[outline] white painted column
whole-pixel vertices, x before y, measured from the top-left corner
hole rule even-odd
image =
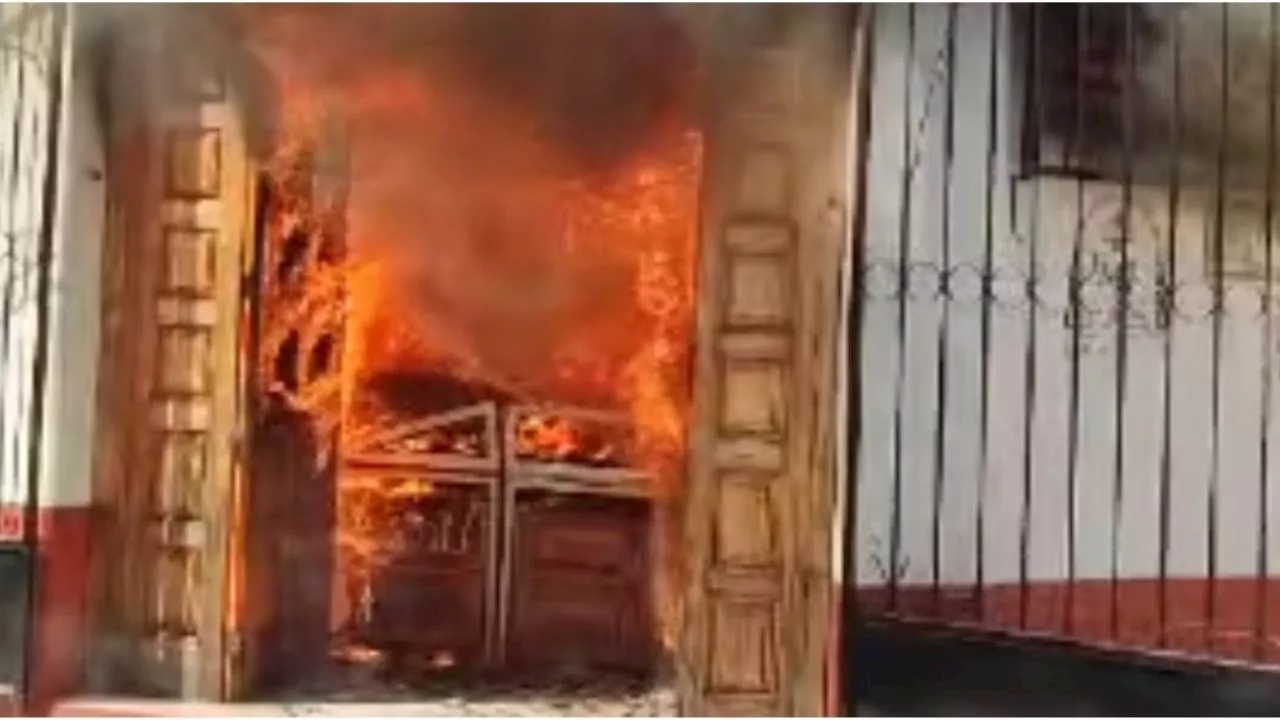
[[[49,97],[53,23],[52,12],[24,3],[4,3],[0,5],[0,107],[0,509],[7,516],[26,501],[29,478],[32,385],[36,339],[36,316],[37,254],[42,233],[44,186],[48,165]],[[3,536],[15,533],[12,521],[3,525]]]
[[[65,86],[60,123],[57,205],[53,252],[49,360],[41,451],[40,506],[49,508],[88,507],[92,494],[97,361],[100,342],[102,253],[105,230],[105,202],[103,129],[95,111],[95,66],[88,53],[81,6],[67,5],[69,39],[64,56]]]

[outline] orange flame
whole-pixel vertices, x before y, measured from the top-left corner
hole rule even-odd
[[[654,494],[664,501],[678,496],[686,426],[701,139],[686,97],[690,68],[666,91],[665,107],[613,144],[608,163],[592,165],[572,143],[548,129],[546,114],[514,102],[465,61],[465,52],[448,44],[466,9],[337,11],[256,5],[244,10],[251,43],[278,82],[281,135],[287,143],[314,136],[322,118],[336,111],[345,115],[352,154],[347,263],[342,270],[349,303],[342,370],[349,398],[344,433],[362,430],[349,414],[354,402],[379,404],[366,396],[368,381],[390,372],[433,372],[501,389],[515,397],[622,411],[631,418],[637,447],[627,457],[656,478]],[[670,36],[663,43],[643,39],[628,50],[647,57],[636,69],[622,68],[584,109],[592,111],[602,97],[625,106],[628,96],[656,83],[679,55]],[[581,449],[582,441],[570,423],[538,416],[521,425],[518,452],[562,459]],[[343,543],[365,558],[376,552],[377,523],[352,499],[341,510]],[[553,67],[560,76],[544,106],[599,84],[589,63]],[[426,18],[423,32],[446,47],[406,39],[402,27]],[[544,38],[534,47],[551,52],[583,35]],[[360,29],[372,16],[392,19],[377,38]],[[549,32],[570,33],[573,15],[548,23]],[[616,35],[589,40],[610,53]],[[609,120],[581,127],[594,138]],[[594,451],[604,457],[617,450],[603,445]],[[668,552],[668,574],[677,570]]]

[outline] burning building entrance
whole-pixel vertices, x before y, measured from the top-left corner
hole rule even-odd
[[[87,208],[90,182],[105,199],[105,213],[80,219],[84,237],[101,234],[101,260],[63,285],[83,293],[74,321],[54,318],[58,363],[91,346],[97,361],[84,377],[55,373],[59,400],[96,391],[94,421],[67,442],[65,478],[85,476],[76,497],[92,495],[92,564],[75,601],[86,606],[83,684],[58,674],[33,691],[38,702],[80,691],[223,702],[311,683],[324,695],[367,667],[398,682],[475,673],[672,674],[683,708],[696,713],[815,713],[825,706],[836,562],[832,545],[843,517],[834,476],[840,281],[852,168],[846,155],[852,25],[840,9],[345,7],[277,6],[199,11],[175,8],[71,11],[68,137],[101,177],[69,176],[61,207]]]
[[[650,10],[540,8],[493,15],[479,8],[384,8],[350,18],[365,30],[351,35],[342,14],[323,9],[245,10],[246,37],[275,85],[274,124],[258,202],[261,254],[250,353],[259,360],[251,388],[262,425],[246,484],[244,605],[263,640],[262,673],[314,673],[317,658],[381,665],[398,676],[441,669],[622,669],[649,674],[675,627],[675,555],[665,550],[684,461],[701,134],[691,99],[694,56],[677,26]],[[549,46],[566,42],[580,46],[569,58]]]

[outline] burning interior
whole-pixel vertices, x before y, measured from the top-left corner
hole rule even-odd
[[[678,26],[653,7],[259,6],[237,9],[238,31],[269,77],[271,117],[256,196],[257,301],[245,330],[255,443],[244,485],[243,552],[232,554],[235,622],[258,635],[257,682],[272,688],[320,676],[335,666],[375,667],[399,683],[442,671],[535,674],[570,671],[655,673],[677,627],[679,568],[674,546],[684,462],[701,140],[694,104],[694,55]]]

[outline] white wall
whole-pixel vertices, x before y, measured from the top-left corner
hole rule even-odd
[[[97,363],[99,354],[101,315],[102,248],[105,237],[105,201],[103,128],[96,110],[96,80],[101,68],[95,66],[83,5],[69,4],[63,69],[64,83],[58,162],[58,188],[53,253],[50,334],[50,363],[41,451],[40,505],[46,507],[81,507],[89,505],[92,494]]]
[[[0,334],[0,503],[23,503],[27,494],[36,326],[37,261],[44,217],[45,180],[49,166],[51,60],[61,53],[63,99],[57,147],[58,176],[50,304],[50,344],[43,431],[41,435],[40,502],[42,506],[84,506],[90,501],[93,442],[92,430],[99,318],[100,256],[103,228],[102,148],[92,86],[93,62],[83,50],[75,6],[67,6],[69,41],[55,48],[52,19],[47,6],[34,8],[20,3],[0,3],[0,27],[20,27],[0,38],[0,323],[9,323],[8,341]],[[14,22],[25,11],[33,19],[21,24]]]
[[[966,585],[974,581],[978,543],[977,506],[984,507],[983,566],[987,584],[1018,580],[1026,453],[1030,447],[1029,574],[1032,580],[1066,579],[1072,336],[1064,321],[1073,243],[1082,223],[1085,267],[1117,269],[1119,256],[1103,241],[1116,235],[1122,193],[1117,185],[1056,180],[1013,182],[1008,43],[1000,45],[1000,124],[996,146],[992,240],[998,302],[991,306],[986,474],[980,472],[982,375],[980,280],[986,221],[991,6],[959,5],[955,65],[955,150],[949,196],[944,189],[945,49],[946,6],[917,6],[910,120],[903,123],[907,8],[878,5],[864,287],[868,288],[862,340],[861,440],[856,491],[856,565],[859,584],[882,584],[889,569],[895,460],[894,442],[897,375],[901,366],[901,583],[927,583],[932,579],[936,425],[945,418],[940,502],[942,583]],[[1270,358],[1273,383],[1280,376],[1280,303],[1271,347],[1265,349],[1260,280],[1228,278],[1221,334],[1218,451],[1214,454],[1212,275],[1204,256],[1213,229],[1204,209],[1213,207],[1209,193],[1183,188],[1179,211],[1170,218],[1167,187],[1134,188],[1130,258],[1135,268],[1124,368],[1118,370],[1115,281],[1092,282],[1083,292],[1091,312],[1082,322],[1075,514],[1075,578],[1105,578],[1111,575],[1113,548],[1121,577],[1155,577],[1159,566],[1165,376],[1171,378],[1171,440],[1167,449],[1170,495],[1169,574],[1193,577],[1207,572],[1210,477],[1217,476],[1217,576],[1254,574],[1259,545],[1261,422],[1264,364]],[[906,336],[899,332],[898,301],[890,297],[899,261],[905,127],[919,160],[910,182],[911,208],[908,237],[913,295],[906,307]],[[1155,325],[1155,278],[1162,265],[1171,225],[1176,229],[1178,308],[1171,327],[1172,363],[1164,361],[1165,331]],[[1271,399],[1269,541],[1270,572],[1280,569],[1280,399],[1279,386]],[[1031,317],[1022,287],[1034,244],[1044,276],[1034,317],[1037,328],[1030,444],[1024,442],[1028,391],[1025,366]],[[945,345],[939,342],[939,321],[945,304],[937,289],[943,249],[943,204],[949,203],[953,295]],[[1238,249],[1249,241],[1248,220],[1260,227],[1261,201],[1229,219],[1225,244]],[[1124,379],[1122,500],[1114,502],[1117,435],[1115,401],[1118,378]],[[938,412],[938,354],[945,358],[946,414]]]
[[[49,63],[53,50],[51,14],[20,3],[0,3],[0,26],[7,30],[0,40],[0,502],[21,502],[26,496],[29,461],[30,412],[36,329],[36,263],[43,211],[43,184],[48,167]]]

